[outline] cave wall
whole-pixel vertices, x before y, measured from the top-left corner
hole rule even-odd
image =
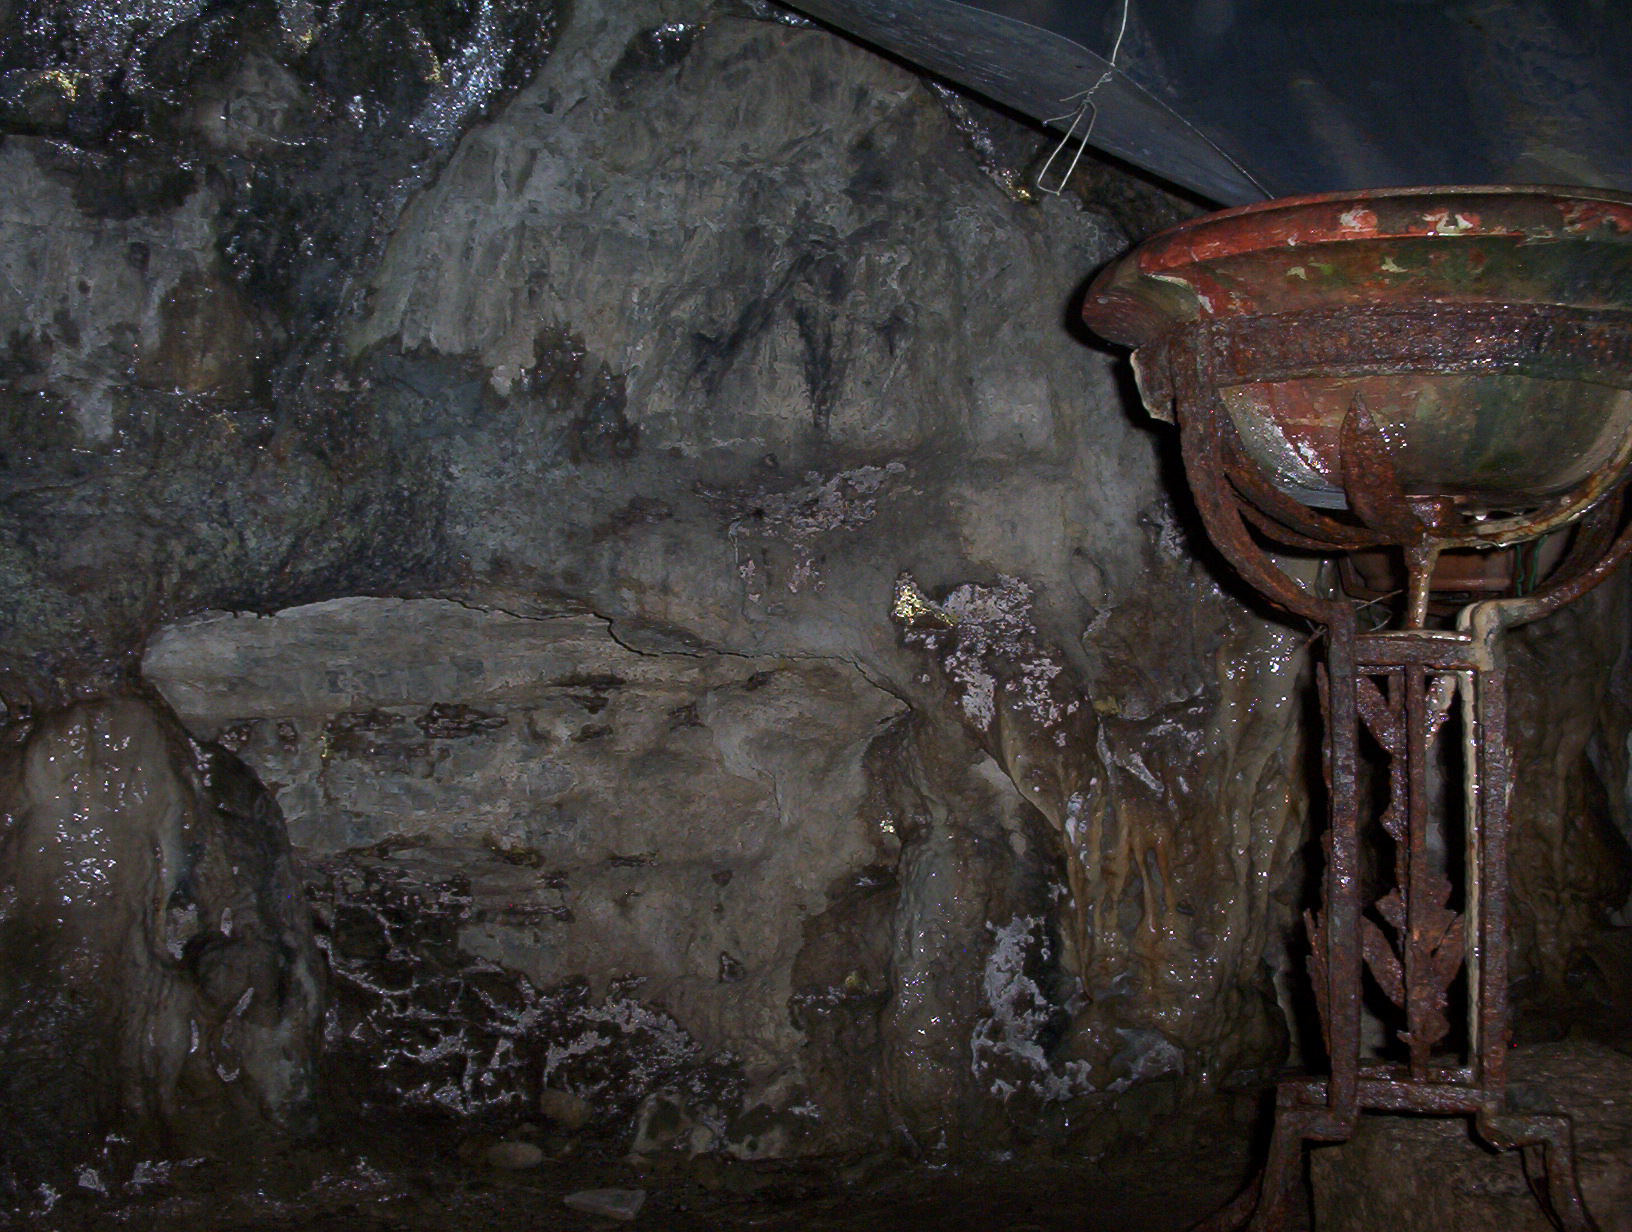
[[[279,6],[233,17],[181,10],[113,31],[70,97],[50,79],[54,42],[13,44],[0,206],[1,687],[14,740],[28,742],[67,705],[154,688],[195,739],[244,762],[277,801],[329,963],[328,1054],[377,1063],[359,1098],[470,1114],[528,1109],[553,1090],[652,1148],[772,1154],[894,1140],[931,1152],[1081,1129],[1137,1091],[1179,1094],[1251,1079],[1283,1060],[1299,973],[1290,931],[1308,876],[1310,632],[1266,619],[1198,540],[1164,441],[1131,408],[1115,360],[1070,324],[1085,275],[1188,206],[1101,165],[1074,196],[1039,198],[1023,186],[1035,135],[868,52],[761,3],[580,0],[574,5]],[[1536,829],[1624,819],[1624,724],[1610,690],[1579,712],[1562,689],[1548,703],[1588,717],[1568,729],[1538,716],[1557,763],[1595,765],[1601,798],[1536,808]],[[1532,951],[1543,968],[1625,894],[1569,857]],[[1584,627],[1563,652],[1574,680],[1599,679],[1621,644]],[[19,7],[14,22],[70,21],[76,5]]]
[[[268,1127],[299,1131],[310,1128],[319,1056],[324,977],[303,888],[295,875],[277,808],[262,784],[228,751],[195,744],[168,713],[136,696],[77,702],[52,714],[0,749],[0,902],[0,1042],[8,1059],[0,1085],[0,1192],[11,1198],[54,1180],[100,1191],[127,1178],[141,1159],[250,1148]]]

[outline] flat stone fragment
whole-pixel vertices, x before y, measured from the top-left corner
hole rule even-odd
[[[593,1108],[588,1102],[570,1092],[546,1088],[540,1093],[539,1106],[540,1113],[564,1129],[575,1130],[582,1128],[593,1117]]]
[[[1490,1232],[1550,1232],[1552,1226],[1531,1193],[1519,1151],[1495,1152],[1476,1141],[1465,1118],[1367,1115],[1350,1143],[1313,1150],[1311,1166],[1315,1226],[1325,1232]],[[1602,1232],[1632,1232],[1632,1057],[1597,1045],[1567,1041],[1514,1051],[1510,1087],[1516,1107],[1556,1106],[1573,1117],[1579,1181],[1586,1204]]]
[[[543,1152],[539,1147],[531,1143],[505,1140],[494,1144],[485,1152],[485,1159],[489,1166],[506,1170],[523,1170],[537,1166],[543,1160]]]
[[[633,1221],[646,1200],[646,1190],[640,1189],[608,1188],[578,1191],[564,1197],[564,1204],[574,1210],[625,1221]]]

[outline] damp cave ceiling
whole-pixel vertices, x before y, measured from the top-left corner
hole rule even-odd
[[[1544,183],[1632,190],[1626,135],[1632,128],[1632,6],[1621,0],[1068,0],[789,0],[793,7],[1061,131],[1091,127],[1089,144],[1222,205],[1293,194],[1424,184]]]

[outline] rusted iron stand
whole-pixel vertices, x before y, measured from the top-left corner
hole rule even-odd
[[[1600,580],[1632,543],[1624,536],[1612,544],[1603,531],[1619,519],[1620,499],[1612,499],[1544,589],[1526,597],[1478,602],[1464,608],[1454,629],[1415,627],[1383,632],[1357,632],[1357,606],[1346,598],[1320,599],[1296,590],[1247,527],[1250,514],[1230,480],[1230,460],[1238,457],[1228,420],[1202,398],[1202,407],[1180,411],[1188,472],[1212,536],[1233,564],[1286,607],[1325,624],[1329,637],[1320,685],[1330,814],[1321,909],[1306,913],[1311,973],[1331,1076],[1282,1084],[1268,1162],[1259,1181],[1197,1231],[1276,1230],[1286,1225],[1307,1141],[1340,1142],[1350,1137],[1363,1110],[1471,1116],[1482,1139],[1499,1149],[1530,1148],[1539,1156],[1537,1199],[1566,1232],[1595,1232],[1576,1179],[1571,1123],[1566,1115],[1514,1111],[1507,1100],[1507,1056],[1510,1045],[1507,958],[1509,765],[1502,632],[1553,610]],[[1454,713],[1461,723],[1463,870],[1460,901],[1444,866],[1430,851],[1432,829],[1445,823],[1429,789],[1440,736]],[[1367,972],[1406,1020],[1397,1037],[1409,1059],[1392,1065],[1362,1060],[1362,973]],[[1362,846],[1369,826],[1381,826],[1394,847],[1394,885],[1371,903],[1361,874]],[[1365,807],[1360,777],[1361,733],[1368,733],[1386,762],[1386,801],[1375,815]],[[1464,979],[1468,1012],[1465,1036],[1452,1056],[1440,1049],[1452,1034],[1449,1012],[1452,988]],[[1412,570],[1413,609],[1426,610],[1432,562],[1425,557]],[[1376,501],[1387,477],[1372,473]],[[1408,502],[1396,495],[1396,513],[1408,512]]]
[[[1508,756],[1502,634],[1583,595],[1632,550],[1623,497],[1632,451],[1632,314],[1603,300],[1632,294],[1632,254],[1632,198],[1563,198],[1546,189],[1401,191],[1275,203],[1204,218],[1155,238],[1099,278],[1084,313],[1097,331],[1132,346],[1142,395],[1153,414],[1177,422],[1188,484],[1211,538],[1241,577],[1279,607],[1323,625],[1328,635],[1321,681],[1329,819],[1320,905],[1304,917],[1329,1074],[1282,1084],[1268,1162],[1256,1183],[1201,1227],[1209,1232],[1284,1228],[1307,1141],[1346,1141],[1364,1110],[1466,1116],[1488,1144],[1534,1154],[1533,1185],[1542,1208],[1566,1232],[1595,1232],[1578,1187],[1570,1119],[1557,1111],[1513,1107],[1508,1092]],[[1397,628],[1361,630],[1356,599],[1301,586],[1275,560],[1285,548],[1336,555],[1387,549],[1404,564]],[[1570,546],[1538,586],[1454,605],[1434,601],[1440,553],[1496,550],[1560,531]],[[1361,1037],[1366,976],[1395,1008],[1392,1045],[1367,1052]],[[1363,851],[1392,846],[1392,879],[1382,894],[1363,868]],[[1463,778],[1459,805],[1436,787],[1449,762]],[[1572,427],[1591,448],[1559,448]],[[1452,1027],[1453,1006],[1466,1002],[1465,1027]]]

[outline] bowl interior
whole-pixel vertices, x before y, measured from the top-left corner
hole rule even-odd
[[[1356,402],[1366,407],[1384,442],[1405,495],[1450,498],[1462,512],[1476,519],[1518,511],[1590,484],[1601,471],[1620,469],[1632,447],[1632,392],[1591,382],[1542,379],[1515,374],[1451,372],[1319,377],[1228,385],[1219,392],[1248,455],[1280,489],[1304,503],[1319,508],[1346,509],[1341,443],[1343,421]]]

